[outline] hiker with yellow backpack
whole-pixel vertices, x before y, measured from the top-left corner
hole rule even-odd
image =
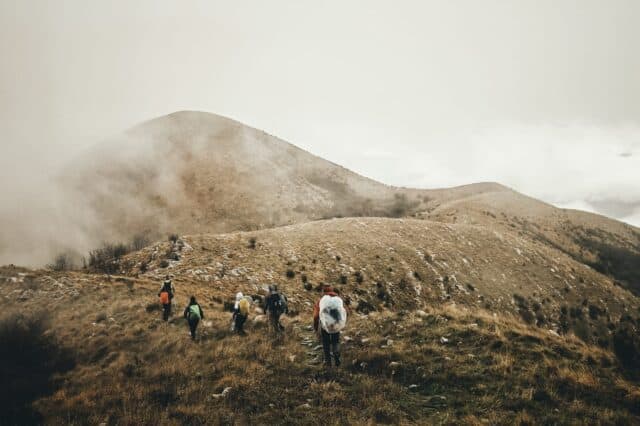
[[[184,311],[184,317],[187,319],[190,330],[192,340],[196,340],[196,330],[201,319],[204,319],[204,314],[202,309],[196,300],[195,296],[191,296],[189,304]]]
[[[169,275],[167,275],[164,281],[158,294],[163,310],[163,320],[168,321],[171,311],[172,300],[175,293],[175,289],[173,285]]]
[[[243,327],[248,317],[250,308],[250,303],[248,299],[244,296],[242,292],[238,292],[236,295],[236,299],[233,312],[232,321],[232,330],[236,331],[239,335],[245,335]]]

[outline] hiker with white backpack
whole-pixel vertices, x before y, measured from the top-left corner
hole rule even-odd
[[[346,326],[347,314],[343,300],[333,291],[332,287],[327,285],[323,289],[323,295],[316,303],[314,307],[314,330],[320,333],[324,355],[324,363],[326,367],[331,367],[332,354],[336,368],[341,365],[340,355],[340,331]]]
[[[195,297],[191,296],[189,304],[184,311],[184,317],[187,319],[189,326],[192,340],[195,340],[196,336],[196,330],[201,319],[204,319],[204,314],[202,309],[197,302]]]
[[[287,300],[286,296],[278,291],[277,285],[274,284],[269,287],[269,292],[265,302],[265,313],[269,315],[270,323],[273,330],[277,333],[284,331],[284,328],[280,322],[281,315],[288,313]]]

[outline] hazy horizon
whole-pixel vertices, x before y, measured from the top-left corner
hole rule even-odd
[[[558,206],[587,209],[640,227],[640,26],[640,3],[631,1],[417,2],[314,2],[298,1],[250,2],[150,1],[94,3],[71,0],[61,2],[0,0],[0,53],[6,59],[0,71],[0,126],[3,154],[0,158],[0,188],[3,231],[14,231],[29,221],[56,215],[55,194],[48,186],[55,172],[94,145],[141,122],[179,110],[201,110],[223,115],[260,129],[365,176],[392,185],[423,188],[445,187],[493,180]],[[52,231],[39,223],[44,238]]]

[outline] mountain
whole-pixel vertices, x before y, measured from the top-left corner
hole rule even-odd
[[[103,242],[129,241],[134,235],[146,235],[152,240],[163,238],[169,233],[190,234],[256,230],[335,217],[416,217],[439,222],[464,223],[498,229],[517,229],[531,239],[540,240],[605,273],[636,293],[640,292],[640,229],[600,216],[577,211],[563,210],[523,195],[496,183],[480,183],[453,188],[429,190],[391,187],[364,177],[309,153],[264,132],[213,114],[187,111],[172,114],[146,122],[88,152],[74,163],[61,181],[71,205],[80,210],[74,219],[88,236],[88,245]]]
[[[640,230],[605,217],[577,211],[559,209],[492,182],[441,189],[393,188],[356,174],[258,130],[209,113],[180,112],[146,122],[84,153],[58,180],[74,231],[59,237],[83,244],[66,244],[78,251],[92,249],[84,269],[69,270],[64,256],[47,269],[0,267],[0,290],[5,308],[0,318],[1,417],[8,423],[201,424],[570,424],[585,421],[597,424],[640,424]],[[321,367],[321,352],[311,327],[312,309],[323,283],[332,285],[350,305],[349,321],[342,337],[343,366],[327,371]],[[290,299],[284,337],[270,335],[260,304],[267,285],[275,283]],[[237,290],[255,300],[245,338],[229,331],[230,311]],[[196,343],[189,340],[182,309],[193,294],[206,312]],[[177,289],[172,319],[163,323],[156,294],[165,275],[170,275]]]

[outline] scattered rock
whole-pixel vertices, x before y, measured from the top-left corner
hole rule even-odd
[[[229,393],[231,391],[232,387],[226,387],[221,393],[217,394],[213,394],[212,397],[217,399],[220,398],[226,397]]]

